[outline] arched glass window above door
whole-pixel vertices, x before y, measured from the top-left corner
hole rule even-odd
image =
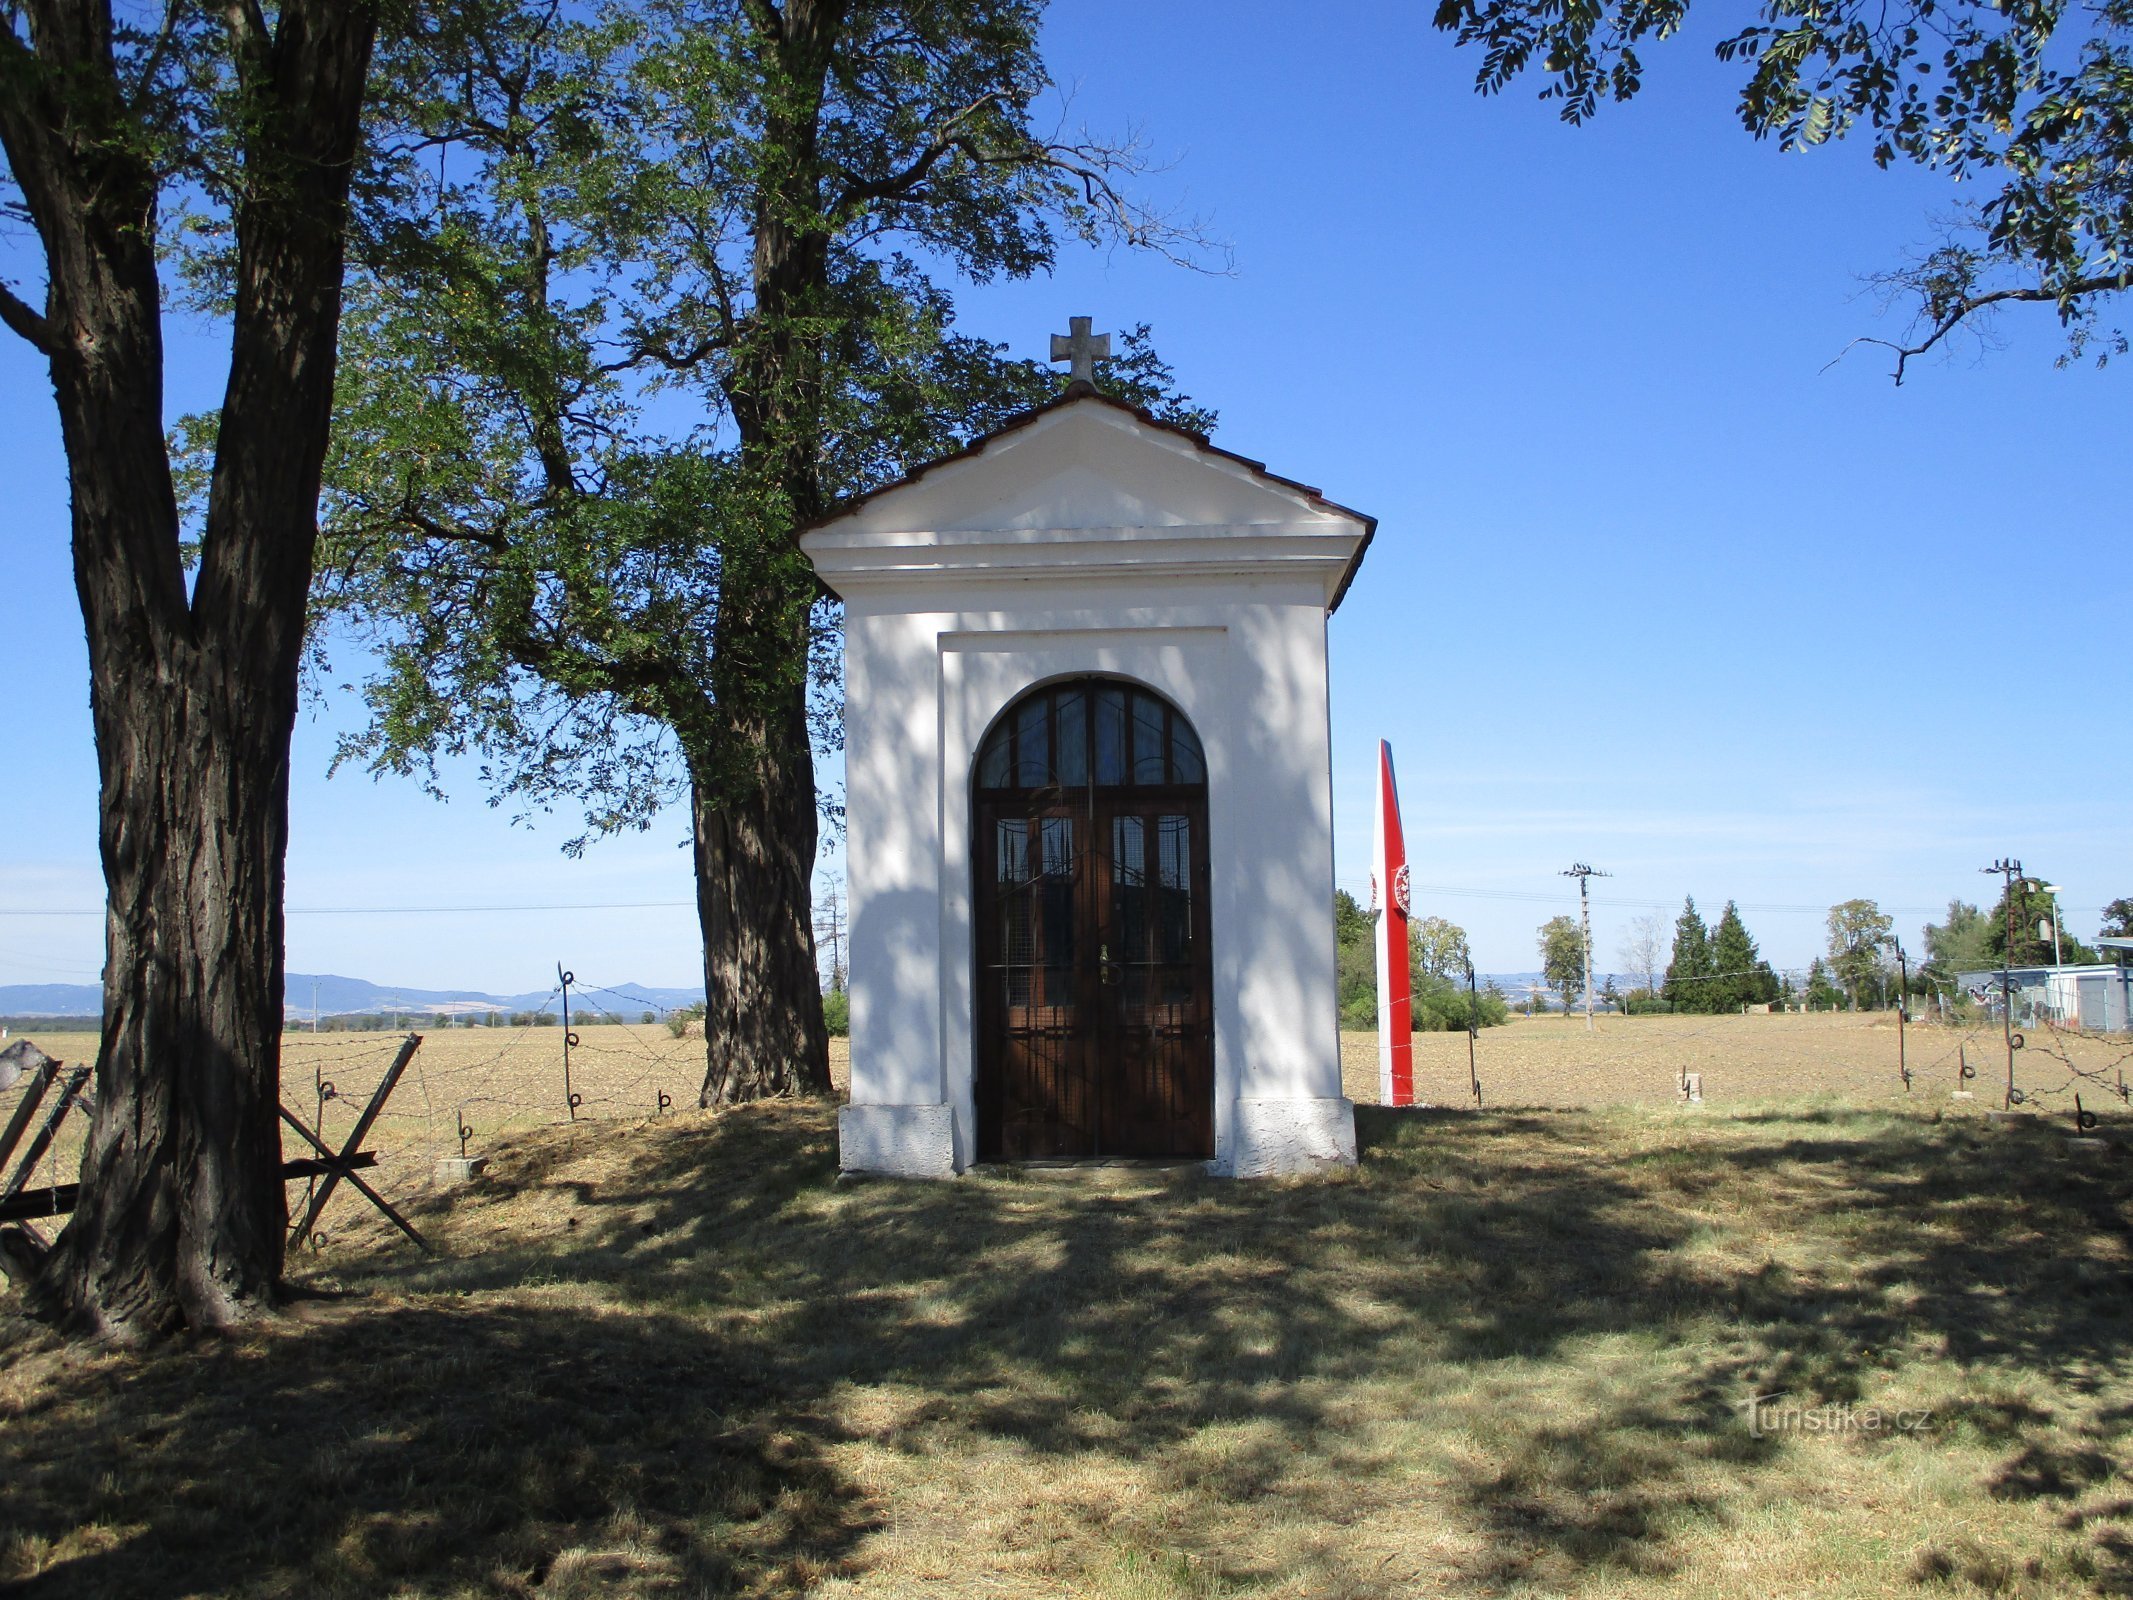
[[[1086,678],[1045,685],[1023,696],[999,718],[979,749],[975,783],[981,792],[1021,792],[1051,789],[1128,789],[1204,787],[1207,772],[1200,742],[1189,721],[1162,697],[1116,679]]]

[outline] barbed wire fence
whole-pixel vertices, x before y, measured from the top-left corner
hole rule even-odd
[[[452,1026],[430,1028],[395,1095],[379,1116],[368,1142],[378,1153],[374,1185],[388,1197],[418,1194],[437,1186],[440,1160],[486,1157],[516,1134],[561,1124],[647,1121],[696,1106],[705,1070],[705,1045],[700,1032],[676,1034],[663,1023],[646,1026],[625,1019],[646,1009],[643,999],[558,969],[558,982],[524,1020],[506,1029]],[[373,1044],[344,1047],[330,1093],[317,1102],[320,1135],[332,1144],[350,1128],[388,1064],[398,1040],[387,1034]],[[312,1066],[311,1040],[337,1037],[296,1033],[284,1038],[284,1086]],[[605,1003],[593,1009],[583,1003],[588,995]]]
[[[437,1187],[444,1158],[484,1158],[519,1134],[555,1125],[643,1122],[696,1107],[706,1065],[702,1032],[629,1019],[660,1011],[640,994],[584,980],[561,965],[545,997],[508,1023],[473,1026],[433,1014],[405,1071],[362,1143],[377,1159],[365,1177],[387,1200],[410,1200]],[[2082,1133],[2105,1117],[2133,1127],[2133,1036],[2092,1032],[2041,1012],[2005,1028],[1994,1005],[1926,1006],[1900,1030],[1861,1029],[1844,1069],[1800,1067],[1798,1088],[1902,1096],[1921,1107],[1961,1096],[1985,1108],[2028,1111]],[[1568,1027],[1545,1062],[1525,1047],[1498,1048],[1498,1028],[1458,1029],[1455,1100],[1495,1107],[1534,1102],[1533,1084],[1544,1079],[1553,1097],[1577,1100],[1582,1073],[1630,1074],[1642,1099],[1689,1098],[1691,1080],[1719,1106],[1772,1099],[1785,1094],[1787,1015],[1762,1020],[1725,1012],[1649,1018],[1603,1014],[1598,1038]],[[354,1128],[406,1039],[403,1031],[304,1031],[292,1026],[283,1038],[283,1102],[336,1151]],[[58,1189],[76,1178],[87,1117],[76,1115],[38,1156],[23,1186]],[[325,1237],[369,1215],[360,1193],[336,1193],[319,1230]],[[291,1215],[303,1215],[323,1178],[290,1188]],[[25,1091],[0,1084],[0,1123],[6,1120]],[[1703,974],[1699,981],[1724,981],[1754,973]]]
[[[2133,1035],[2103,1032],[2068,1023],[2040,1006],[2013,1028],[2004,1027],[1997,1002],[1981,1004],[1910,985],[1907,971],[1889,996],[1905,995],[1904,1003],[1856,1011],[1746,1006],[1737,1011],[1630,1013],[1616,1008],[1600,1015],[1597,1035],[1575,1026],[1575,1013],[1551,1010],[1524,1021],[1516,1043],[1491,1049],[1501,1030],[1484,1026],[1455,1027],[1432,1089],[1435,1105],[1472,1105],[1714,1099],[1737,1105],[1813,1092],[1900,1098],[1920,1109],[1950,1103],[2064,1119],[2066,1132],[2086,1132],[2133,1113]],[[1841,1061],[1831,1061],[1812,1035],[1840,1015],[1855,1027]],[[1676,986],[1800,974],[1752,969],[1673,980]]]
[[[433,1014],[410,1029],[312,1032],[291,1027],[282,1039],[282,1102],[325,1144],[339,1151],[410,1037],[422,1039],[361,1142],[376,1158],[362,1176],[384,1198],[397,1204],[430,1192],[441,1184],[440,1159],[485,1157],[516,1135],[568,1123],[617,1124],[654,1120],[696,1107],[707,1063],[702,1031],[627,1020],[658,1008],[623,990],[586,982],[559,968],[559,979],[540,1003],[506,1026],[469,1025]],[[76,1115],[39,1157],[23,1186],[38,1190],[72,1184],[79,1173],[86,1118]],[[292,1242],[296,1250],[320,1244],[372,1215],[361,1193],[344,1186],[334,1193],[310,1238]],[[307,1213],[324,1175],[289,1184],[291,1221]],[[26,1082],[0,1087],[0,1125],[4,1123],[25,1092]],[[551,1008],[567,1003],[577,1007],[567,1023]]]

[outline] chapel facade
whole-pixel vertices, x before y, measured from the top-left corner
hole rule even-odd
[[[1375,521],[1095,390],[1080,354],[1068,391],[946,459],[848,505],[804,534],[801,545],[845,607],[845,749],[852,1093],[838,1120],[843,1169],[944,1178],[986,1161],[1142,1159],[1205,1162],[1212,1171],[1248,1177],[1354,1162],[1353,1107],[1342,1096],[1335,992],[1326,626],[1370,542]]]

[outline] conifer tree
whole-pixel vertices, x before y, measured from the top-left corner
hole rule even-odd
[[[1710,992],[1704,1010],[1736,1012],[1743,1004],[1764,1003],[1773,998],[1775,986],[1753,940],[1746,929],[1734,902],[1728,899],[1710,942],[1713,979],[1702,987]]]
[[[1708,932],[1691,896],[1685,899],[1683,911],[1677,919],[1672,952],[1660,994],[1677,1010],[1694,1012],[1708,1009],[1709,978],[1713,970]]]

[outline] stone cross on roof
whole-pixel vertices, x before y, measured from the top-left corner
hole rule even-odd
[[[1050,343],[1050,361],[1071,361],[1070,380],[1093,384],[1093,361],[1098,358],[1109,359],[1111,355],[1111,337],[1108,333],[1097,335],[1091,333],[1092,317],[1074,315],[1070,320],[1070,335],[1052,335]]]

